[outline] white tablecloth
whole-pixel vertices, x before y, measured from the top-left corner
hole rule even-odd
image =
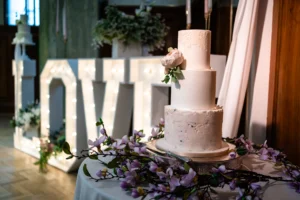
[[[76,185],[76,190],[74,198],[76,200],[108,200],[106,199],[127,200],[132,199],[129,194],[122,190],[119,185],[120,182],[117,180],[107,180],[96,182],[85,176],[82,169],[83,165],[86,164],[89,171],[92,176],[96,178],[96,172],[102,168],[101,164],[97,161],[89,159],[85,159],[81,165],[78,173]],[[300,200],[300,194],[296,193],[294,189],[292,189],[285,183],[278,183],[271,182],[268,184],[264,184],[263,187],[264,192],[263,195],[263,199],[272,200]],[[272,168],[272,164],[267,162],[260,161],[254,156],[249,156],[244,159],[243,163],[252,170],[260,173],[272,175],[276,175],[277,172]],[[227,187],[221,190],[217,190],[219,194],[219,199],[234,199],[235,193],[230,191]]]

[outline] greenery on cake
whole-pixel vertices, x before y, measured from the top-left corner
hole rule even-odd
[[[94,36],[93,44],[97,46],[101,46],[104,44],[109,44],[111,45],[114,39],[118,40],[122,42],[126,45],[134,43],[140,43],[148,46],[150,50],[158,49],[162,49],[165,45],[165,41],[164,39],[168,32],[168,28],[165,24],[160,14],[151,14],[151,7],[146,7],[143,9],[138,9],[134,15],[129,15],[124,13],[119,10],[114,6],[107,6],[105,10],[106,18],[99,20],[93,30],[93,38]]]
[[[102,168],[94,174],[90,173],[85,163],[83,166],[83,171],[86,176],[95,181],[114,179],[120,180],[120,187],[128,193],[134,198],[139,198],[143,199],[149,197],[152,199],[182,199],[186,200],[199,199],[213,199],[217,188],[222,188],[227,185],[233,191],[238,191],[236,199],[242,200],[251,199],[261,199],[263,191],[260,182],[278,181],[288,183],[296,192],[300,193],[300,168],[288,161],[285,154],[268,146],[266,142],[260,145],[256,145],[242,136],[238,138],[226,138],[225,141],[232,143],[236,146],[236,150],[229,152],[229,159],[235,159],[237,155],[255,154],[262,160],[267,160],[274,163],[274,167],[284,173],[285,177],[275,176],[269,176],[246,170],[225,168],[225,165],[215,165],[208,173],[197,173],[197,169],[189,158],[180,157],[168,152],[164,155],[154,154],[149,152],[145,143],[140,142],[145,136],[142,130],[133,132],[133,135],[129,137],[126,135],[119,139],[115,139],[108,135],[105,128],[103,120],[100,118],[96,125],[100,127],[101,136],[94,141],[89,140],[90,149],[81,151],[81,155],[74,155],[70,150],[70,145],[66,142],[63,147],[63,151],[70,156],[66,158],[68,159],[75,157],[79,159],[88,158],[99,161]],[[162,119],[159,126],[153,129],[150,140],[162,138],[164,133],[164,123]],[[112,157],[112,160],[108,162],[103,161],[102,157]]]
[[[11,126],[14,127],[24,128],[24,130],[26,130],[33,127],[38,127],[40,124],[40,107],[38,102],[34,102],[34,103],[29,104],[24,108],[20,108],[17,113],[17,117],[14,116],[10,122]]]

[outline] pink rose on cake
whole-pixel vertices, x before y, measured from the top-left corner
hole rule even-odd
[[[184,59],[182,53],[177,49],[175,48],[174,50],[171,46],[169,49],[168,47],[168,51],[169,53],[163,58],[162,58],[161,62],[164,67],[168,69],[173,68],[180,65],[183,61]]]
[[[168,52],[169,52],[166,56],[162,58],[161,62],[164,67],[165,67],[165,72],[164,70],[165,78],[161,81],[167,83],[171,80],[173,82],[178,82],[178,79],[182,78],[183,75],[182,74],[180,65],[183,63],[184,59],[183,55],[178,49],[170,47],[169,49],[168,47]]]

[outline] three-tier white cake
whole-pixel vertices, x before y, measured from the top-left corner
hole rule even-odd
[[[178,50],[182,52],[184,60],[181,66],[184,78],[180,79],[178,83],[172,84],[171,93],[171,105],[165,107],[165,134],[164,138],[157,141],[156,144],[157,148],[167,151],[186,156],[197,157],[218,156],[227,153],[229,148],[227,144],[222,141],[222,131],[223,109],[215,105],[216,77],[216,71],[211,68],[210,63],[211,32],[207,30],[183,30],[179,31],[178,42]]]
[[[27,22],[28,22],[28,18],[27,15],[20,15],[20,21],[19,19],[17,23],[18,31],[14,39],[13,40],[13,44],[22,43],[20,44],[32,45],[34,44],[32,40],[32,36],[30,31],[30,27]]]

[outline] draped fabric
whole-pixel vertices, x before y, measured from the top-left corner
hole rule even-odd
[[[218,105],[222,106],[224,110],[223,126],[222,131],[223,137],[235,137],[237,134],[240,118],[244,102],[247,86],[253,51],[257,20],[258,0],[240,0],[238,6],[235,20],[234,27],[230,49],[220,93],[218,101]]]

